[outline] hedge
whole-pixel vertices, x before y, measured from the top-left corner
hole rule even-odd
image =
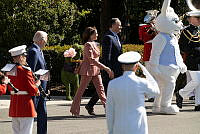
[[[46,61],[47,61],[48,69],[50,69],[51,79],[50,84],[50,88],[55,87],[62,85],[60,74],[60,72],[63,66],[64,61],[63,52],[73,46],[71,45],[66,45],[62,46],[56,45],[58,46],[47,46],[43,49]],[[123,45],[123,52],[132,51],[137,51],[143,55],[143,45],[131,44],[127,44]],[[82,47],[84,46],[82,45],[81,45]]]

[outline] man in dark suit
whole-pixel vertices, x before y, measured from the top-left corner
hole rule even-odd
[[[122,70],[121,65],[118,61],[118,57],[121,53],[122,55],[122,47],[117,34],[121,32],[122,27],[121,25],[121,21],[117,18],[112,18],[109,22],[109,28],[108,32],[104,35],[102,43],[102,63],[111,69],[114,73],[114,78],[116,78],[122,75]],[[95,115],[94,110],[94,106],[97,102],[99,99],[98,95],[95,91],[95,93],[92,97],[89,102],[85,107],[89,114],[91,115]],[[110,79],[107,73],[103,71],[102,74],[105,93],[107,92],[107,87],[110,80]]]
[[[40,69],[46,69],[46,63],[44,58],[43,53],[41,49],[46,45],[47,41],[47,33],[43,31],[37,31],[34,36],[33,38],[33,42],[34,42],[30,48],[29,47],[27,61],[29,66],[30,66],[33,72],[37,71]],[[37,134],[47,134],[47,112],[46,105],[46,101],[41,95],[39,96],[33,97],[34,105],[35,103],[35,108],[37,112]],[[41,85],[44,90],[46,90],[47,81],[45,81],[41,80]]]

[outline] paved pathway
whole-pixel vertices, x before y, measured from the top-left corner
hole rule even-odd
[[[81,107],[81,118],[74,118],[70,115],[69,108],[70,110],[71,101],[65,101],[63,97],[53,97],[53,100],[47,102],[48,114],[48,134],[107,134],[105,116],[103,106],[99,104],[95,106],[95,112],[99,115],[95,116],[89,116],[85,110],[84,106],[88,101],[88,99],[83,99]],[[200,134],[200,112],[193,112],[194,105],[193,107],[193,101],[188,100],[184,100],[183,108],[179,114],[175,115],[155,115],[151,114],[151,107],[152,103],[146,103],[148,115],[149,130],[149,134]],[[11,120],[8,116],[9,96],[0,96],[0,134],[12,134],[11,124]],[[36,134],[36,123],[35,121],[34,126],[33,134]]]

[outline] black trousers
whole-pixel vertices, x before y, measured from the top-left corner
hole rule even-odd
[[[187,80],[186,73],[182,74],[183,73],[180,73],[176,81],[176,85],[175,90],[174,92],[178,92],[180,89],[184,88],[187,83]]]
[[[105,94],[107,95],[107,90],[108,84],[111,79],[110,79],[108,74],[106,73],[108,72],[103,71],[101,72],[102,78],[102,80],[104,87]],[[97,93],[95,89],[94,95],[93,93],[91,100],[90,98],[90,100],[87,105],[91,108],[93,108],[96,103],[98,102],[99,98],[98,94]],[[122,73],[118,74],[115,73],[115,78],[116,78],[122,75]]]

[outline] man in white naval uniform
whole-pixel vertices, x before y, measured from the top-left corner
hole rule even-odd
[[[144,66],[143,66],[138,62],[141,58],[140,54],[136,52],[131,51],[120,55],[118,58],[118,62],[122,63],[122,67],[124,71],[123,75],[117,78],[110,81],[108,86],[106,106],[106,113],[108,132],[110,134],[148,134],[147,115],[146,116],[145,102],[144,104],[145,99],[145,95],[152,97],[155,96],[159,95],[159,89],[157,84],[153,78],[149,73]],[[142,68],[143,72],[146,76],[147,79],[136,76],[135,73],[138,67],[138,65]]]

